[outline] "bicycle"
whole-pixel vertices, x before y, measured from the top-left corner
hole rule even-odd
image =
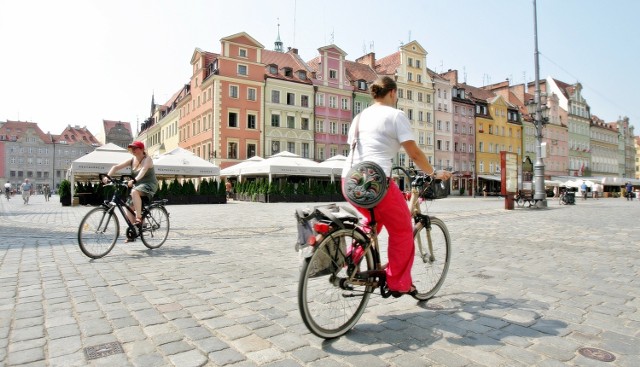
[[[311,255],[303,261],[298,289],[298,305],[304,324],[316,336],[326,339],[336,338],[348,332],[358,322],[371,296],[377,288],[384,299],[392,295],[386,284],[386,272],[381,260],[375,218],[371,209],[371,222],[366,228],[360,223],[358,215],[353,209],[330,204],[316,207],[309,213],[298,212],[296,216],[301,232],[296,249],[310,250]],[[419,301],[426,301],[434,297],[443,284],[448,271],[451,255],[451,244],[449,232],[443,220],[421,213],[419,198],[424,195],[429,199],[433,198],[432,177],[422,174],[411,175],[400,167],[411,180],[411,192],[410,205],[414,226],[415,255],[412,270],[412,280],[419,293],[411,295]]]
[[[128,197],[127,175],[122,176],[118,179],[111,178],[107,175],[100,174],[100,181],[105,177],[109,178],[110,183],[104,185],[105,187],[112,186],[114,190],[111,200],[106,200],[99,206],[89,211],[81,221],[78,231],[78,240],[81,251],[87,256],[94,259],[105,257],[114,247],[119,235],[120,225],[116,212],[116,208],[127,223],[126,237],[133,240],[140,237],[144,245],[150,249],[158,249],[166,240],[170,229],[169,214],[165,208],[166,199],[151,201],[143,196],[142,223],[137,225],[130,221],[125,212],[127,209],[131,214],[135,213],[126,203],[124,198]]]
[[[10,199],[10,191],[9,189],[5,189],[5,196],[8,202]]]

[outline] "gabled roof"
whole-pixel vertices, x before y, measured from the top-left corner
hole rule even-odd
[[[14,121],[8,120],[0,126],[0,135],[4,135],[8,137],[12,137],[15,136],[18,140],[25,134],[28,129],[32,129],[39,138],[44,142],[50,142],[49,136],[42,131],[37,124],[33,122],[19,121]]]
[[[103,125],[105,133],[107,133],[114,127],[118,124],[122,124],[123,128],[124,128],[131,133],[131,127],[129,122],[116,121],[108,120],[103,120]]]
[[[223,38],[219,41],[224,42],[230,42],[249,46],[253,46],[259,48],[265,48],[262,44],[249,35],[249,34],[245,32],[241,32]]]
[[[320,57],[321,56],[316,56],[316,57],[306,62],[307,66],[309,67],[312,72],[317,72],[319,71]]]
[[[324,46],[319,48],[318,50],[320,53],[321,54],[325,51],[333,49],[339,53],[343,56],[345,56],[348,54],[340,48],[334,44],[332,44],[330,45]]]

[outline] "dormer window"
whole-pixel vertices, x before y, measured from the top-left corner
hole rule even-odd
[[[362,80],[360,80],[357,82],[357,86],[359,90],[365,90],[367,89],[367,85],[366,81]]]
[[[298,78],[301,80],[305,80],[307,79],[306,72],[301,70],[302,71],[298,71]]]
[[[332,79],[337,79],[337,70],[331,69],[329,71],[329,78]]]
[[[272,74],[278,74],[278,70],[277,65],[269,65],[269,73]]]
[[[293,72],[291,68],[286,67],[282,70],[284,70],[284,75],[287,77],[293,77]]]

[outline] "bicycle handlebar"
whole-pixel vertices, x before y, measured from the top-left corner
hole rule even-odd
[[[413,167],[406,168],[401,166],[394,166],[391,170],[399,170],[403,172],[411,181],[411,186],[415,186],[418,187],[426,185],[424,184],[429,184],[434,180],[436,184],[442,182],[442,180],[436,178],[423,172],[418,171]]]

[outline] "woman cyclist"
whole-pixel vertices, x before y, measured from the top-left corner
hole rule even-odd
[[[411,160],[424,172],[442,180],[448,180],[452,174],[447,171],[435,171],[422,151],[416,143],[409,121],[403,112],[395,108],[397,101],[397,85],[393,79],[385,76],[375,81],[370,88],[375,103],[359,114],[359,124],[352,123],[348,137],[348,144],[352,144],[355,138],[355,126],[358,126],[358,147],[349,153],[342,175],[343,182],[352,165],[364,161],[374,161],[389,175],[392,167],[392,160],[402,147]],[[386,271],[388,286],[395,298],[405,294],[411,294],[417,291],[412,283],[411,271],[415,250],[411,217],[405,198],[395,182],[391,180],[386,194],[373,211],[380,230],[385,227],[389,235],[388,254],[389,261]],[[371,222],[370,210],[355,206],[365,218],[367,222]]]
[[[156,191],[158,186],[152,158],[146,154],[144,143],[140,141],[135,141],[128,145],[128,150],[134,157],[114,166],[108,171],[108,176],[111,176],[120,170],[130,166],[132,179],[127,182],[127,186],[131,188],[131,200],[127,203],[130,207],[132,203],[135,213],[135,218],[129,211],[125,211],[129,220],[136,224],[141,224],[142,220],[142,196],[146,196],[152,198]],[[103,183],[107,183],[108,179],[104,176]]]

